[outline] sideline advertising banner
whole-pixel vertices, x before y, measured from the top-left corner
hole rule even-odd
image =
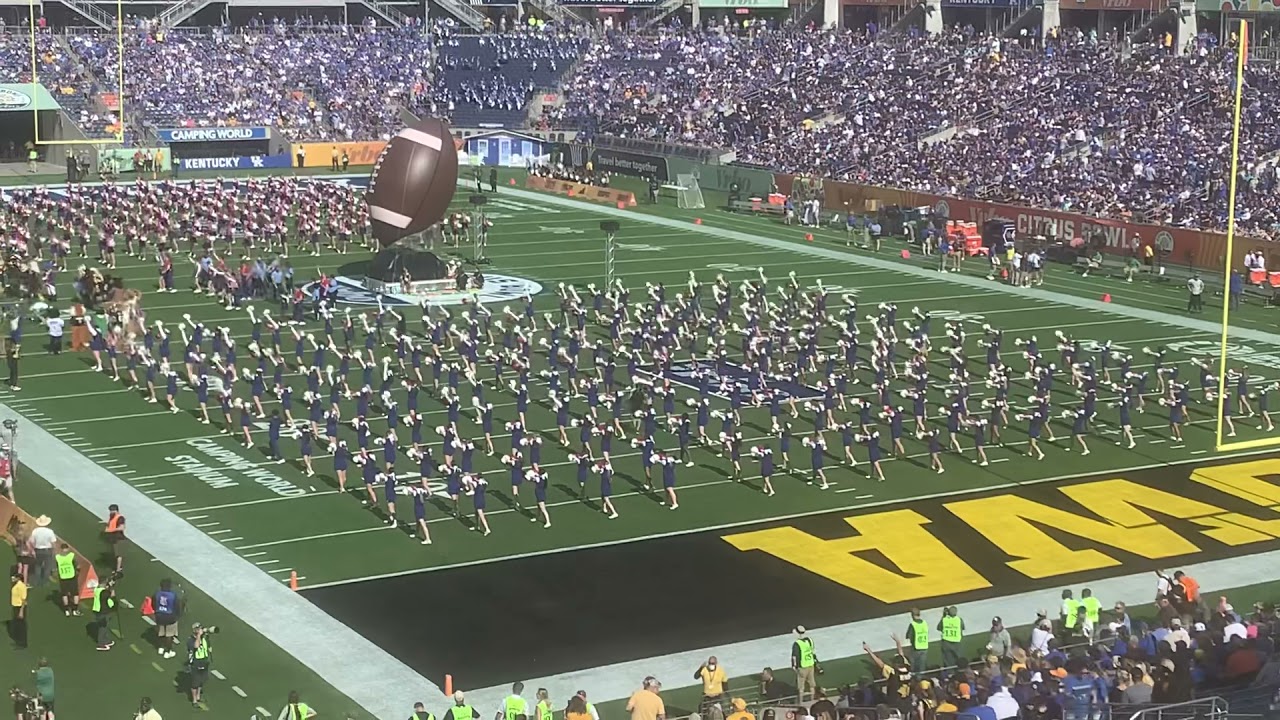
[[[947,218],[978,223],[997,217],[1012,220],[1019,234],[1060,238],[1092,238],[1099,235],[1104,239],[1102,252],[1127,257],[1137,245],[1152,244],[1166,253],[1166,263],[1192,266],[1221,273],[1228,259],[1232,267],[1242,267],[1244,254],[1259,249],[1266,253],[1269,268],[1273,262],[1280,268],[1280,248],[1268,241],[1243,235],[1236,238],[1231,259],[1226,258],[1226,237],[1223,233],[1140,223],[1117,218],[1102,218],[1071,212],[957,198],[844,182],[824,181],[824,202],[826,208],[841,212],[849,206],[864,207],[864,200],[875,199],[883,206],[918,207],[928,206]],[[776,183],[784,194],[791,194],[794,176],[781,174],[776,176]]]
[[[60,106],[46,88],[39,84],[27,83],[0,83],[0,112],[43,110],[59,110]]]
[[[362,142],[324,143],[305,143],[293,144],[291,153],[295,161],[301,149],[305,151],[305,161],[302,166],[307,167],[331,167],[333,148],[337,148],[339,155],[345,150],[348,154],[351,166],[372,166],[385,147],[387,143],[380,141]]]
[[[186,142],[214,142],[260,140],[270,140],[270,128],[263,127],[235,126],[237,127],[190,128],[180,128],[158,129],[157,133],[160,141],[168,144]]]
[[[287,155],[265,155],[222,157],[183,158],[178,159],[179,169],[184,170],[229,170],[267,168],[287,168],[292,166],[292,159]]]
[[[665,182],[670,178],[667,158],[617,150],[592,148],[589,156],[596,172],[605,171],[611,173],[646,178],[657,176],[658,180]]]
[[[771,191],[774,180],[773,174],[763,169],[730,165],[715,165],[695,162],[680,158],[672,157],[667,159],[670,175],[675,177],[681,174],[693,174],[698,176],[700,187],[704,190],[729,191],[731,185],[737,182],[742,197],[765,197]]]

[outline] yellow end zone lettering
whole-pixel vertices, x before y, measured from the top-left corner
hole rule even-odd
[[[1122,561],[1099,549],[1074,549],[1058,541],[1046,529],[1151,560],[1193,555],[1203,550],[1191,538],[1161,523],[1154,515],[1183,520],[1201,528],[1200,534],[1230,548],[1280,539],[1280,519],[1251,517],[1213,504],[1117,477],[1056,488],[1080,510],[1069,510],[1010,494],[945,503],[941,506],[986,539],[992,546],[953,548],[928,529],[931,519],[912,508],[843,518],[856,535],[825,540],[793,527],[780,527],[723,536],[724,540],[742,551],[761,551],[885,603],[907,602],[989,588],[993,583],[963,560],[956,549],[971,557],[1000,553],[1009,558],[1006,565],[1027,578],[1041,579],[1119,566]],[[1272,512],[1280,512],[1280,486],[1264,478],[1280,476],[1280,458],[1193,469],[1191,481]],[[870,551],[878,553],[891,567],[858,555]]]

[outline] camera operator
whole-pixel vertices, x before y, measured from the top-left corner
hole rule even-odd
[[[104,583],[98,585],[94,590],[92,606],[96,644],[99,651],[109,651],[115,643],[109,628],[110,619],[115,606],[114,576],[108,576]]]
[[[207,680],[211,670],[211,651],[207,637],[212,634],[217,634],[218,630],[216,626],[205,627],[198,622],[192,624],[192,633],[187,643],[189,684],[191,692],[192,707],[202,710],[208,710],[207,706],[201,699],[203,686]]]
[[[143,697],[140,701],[139,708],[135,715],[135,720],[162,720],[162,716],[152,707],[152,700],[148,697]]]
[[[50,720],[52,716],[51,711],[42,704],[39,698],[28,694],[22,690],[20,686],[15,685],[10,692],[10,697],[13,703],[14,716],[16,720]]]

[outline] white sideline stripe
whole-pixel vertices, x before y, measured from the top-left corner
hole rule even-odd
[[[145,551],[192,582],[214,600],[320,676],[322,680],[361,705],[375,717],[392,718],[425,696],[441,697],[440,688],[350,628],[331,617],[280,582],[91,461],[39,426],[30,426],[18,437],[27,466],[103,521],[102,509],[113,503],[126,504],[140,521],[129,537]],[[20,420],[19,414],[0,403],[0,419]],[[484,697],[482,706],[496,705],[503,695],[494,695],[491,701]],[[353,656],[362,658],[362,663],[350,663]]]
[[[444,146],[441,138],[435,135],[411,128],[405,128],[398,133],[396,137],[401,137],[417,144],[426,146],[434,150],[439,150]]]
[[[398,228],[405,228],[414,220],[409,216],[394,212],[384,207],[371,205],[369,209],[370,211],[370,217],[374,220],[379,221]]]

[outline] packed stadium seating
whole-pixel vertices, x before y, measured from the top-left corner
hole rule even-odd
[[[39,33],[37,37],[37,66],[38,80],[56,99],[86,136],[91,139],[113,137],[116,118],[100,106],[95,107],[94,96],[101,89],[93,75],[59,38],[47,33]],[[0,33],[0,83],[30,83],[32,79],[31,35],[25,29],[14,28],[10,31]]]

